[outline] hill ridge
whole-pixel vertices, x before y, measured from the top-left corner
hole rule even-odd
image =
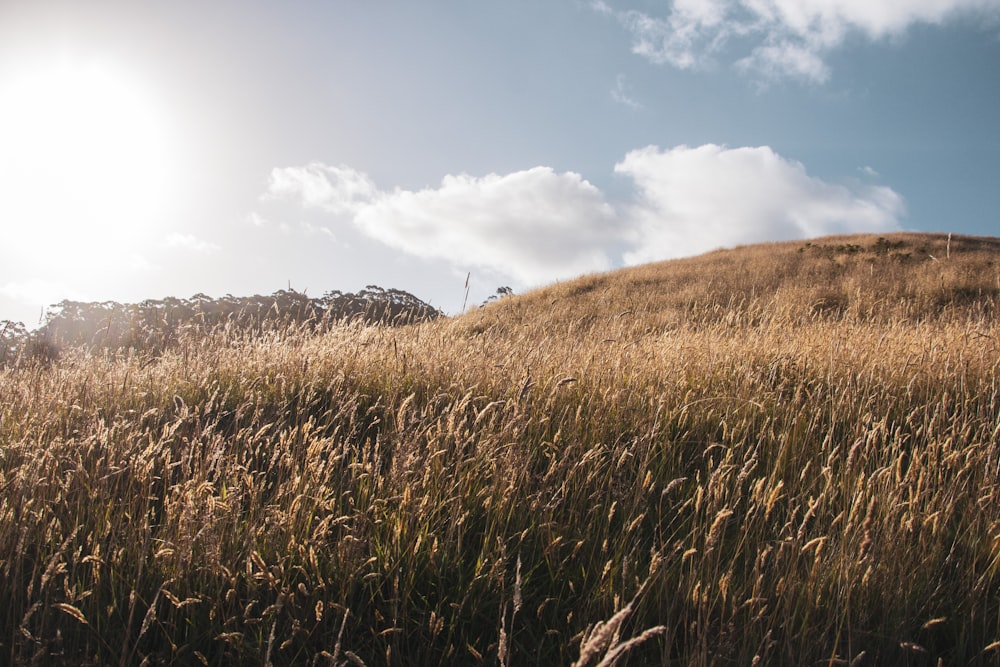
[[[856,234],[747,245],[585,276],[503,299],[464,315],[470,326],[504,312],[518,320],[536,316],[552,323],[570,321],[588,312],[637,310],[660,315],[666,324],[672,319],[704,323],[757,310],[759,315],[796,322],[817,317],[898,318],[913,320],[943,316],[952,311],[995,310],[1000,300],[1000,238],[913,232],[886,234]]]

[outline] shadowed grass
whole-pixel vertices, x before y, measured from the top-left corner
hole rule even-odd
[[[637,664],[992,664],[1000,646],[1000,406],[997,241],[904,234],[884,239],[856,237],[741,249],[574,281],[501,301],[462,317],[397,330],[350,325],[318,336],[295,328],[254,338],[231,331],[189,337],[162,355],[66,352],[57,363],[0,370],[0,600],[0,661],[13,664],[477,664],[592,664],[617,658]]]

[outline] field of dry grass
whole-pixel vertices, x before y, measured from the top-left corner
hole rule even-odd
[[[996,664],[1000,649],[1000,240],[925,235],[835,238],[743,248],[572,281],[501,301],[462,316],[399,329],[349,326],[314,335],[296,329],[254,337],[226,331],[188,337],[163,354],[66,352],[52,365],[26,363],[0,372],[0,664],[395,664],[938,665]]]

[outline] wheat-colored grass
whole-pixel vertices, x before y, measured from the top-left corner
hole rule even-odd
[[[559,284],[455,318],[401,329],[348,326],[317,335],[294,329],[254,338],[231,331],[189,336],[164,354],[66,352],[58,362],[0,369],[0,662],[11,664],[540,664],[680,664],[992,664],[1000,647],[1000,274],[995,240],[908,235],[888,238],[856,237],[747,248]]]

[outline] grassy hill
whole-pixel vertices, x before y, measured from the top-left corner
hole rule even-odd
[[[166,351],[64,352],[57,362],[0,369],[0,662],[15,664],[590,664],[788,664],[877,665],[996,664],[1000,649],[1000,239],[906,234],[833,238],[747,247],[584,278],[498,301],[463,316],[394,329],[353,324],[317,334],[300,327],[254,335],[233,330],[184,334]]]

